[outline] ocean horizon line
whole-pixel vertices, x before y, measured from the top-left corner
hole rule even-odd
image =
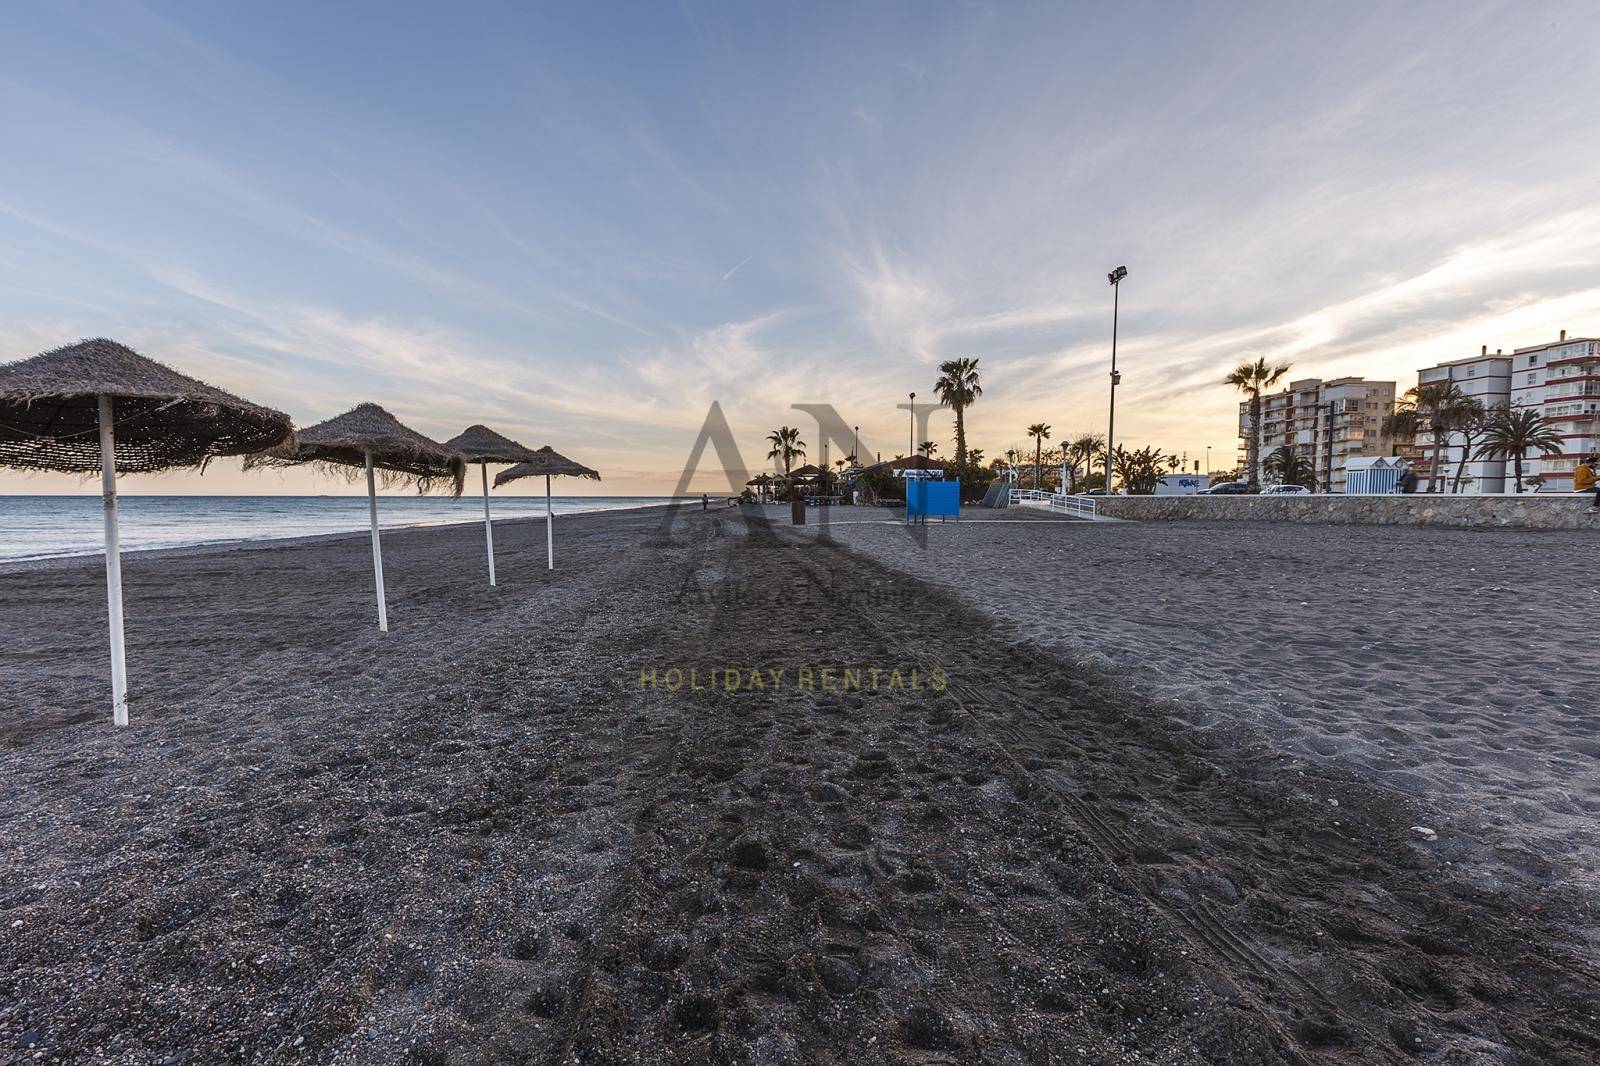
[[[142,552],[364,532],[370,527],[365,495],[253,496],[119,496],[123,552]],[[100,496],[0,495],[0,563],[21,563],[104,555]],[[387,531],[483,522],[482,498],[464,493],[461,497],[408,495],[380,497],[379,526]],[[700,498],[696,496],[551,496],[550,502],[557,517],[640,508]],[[547,504],[542,495],[494,497],[492,514],[496,522],[542,518]]]

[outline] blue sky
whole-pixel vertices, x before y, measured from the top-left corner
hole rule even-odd
[[[1243,357],[1292,361],[1297,375],[1364,374],[1414,384],[1419,365],[1600,328],[1600,16],[1591,4],[977,4],[674,4],[10,3],[0,44],[0,361],[101,334],[310,423],[371,399],[439,438],[481,420],[533,445],[550,444],[606,472],[605,492],[670,492],[711,400],[720,400],[752,465],[770,427],[808,422],[789,403],[832,402],[885,456],[904,451],[904,394],[928,395],[941,358],[979,356],[987,385],[968,432],[992,456],[1025,442],[1025,425],[1043,419],[1061,434],[1104,429],[1112,267],[1125,262],[1117,437],[1195,455],[1231,452],[1234,398],[1217,381]],[[206,473],[128,480],[128,491],[336,491],[305,473],[246,475],[224,462]],[[0,474],[0,491],[84,491],[75,479]]]

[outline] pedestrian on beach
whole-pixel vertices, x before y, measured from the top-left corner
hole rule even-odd
[[[1587,509],[1589,513],[1600,513],[1600,473],[1597,473],[1597,465],[1600,465],[1600,457],[1593,455],[1585,455],[1574,470],[1574,491],[1580,493],[1590,492],[1594,494],[1593,504]]]
[[[1417,491],[1419,479],[1414,468],[1407,467],[1404,472],[1399,483],[1399,491],[1404,494],[1413,494]]]
[[[703,493],[702,496],[702,507],[703,511],[708,511],[709,507],[709,499],[708,495]]]

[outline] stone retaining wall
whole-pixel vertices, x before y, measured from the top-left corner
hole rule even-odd
[[[1592,528],[1600,533],[1600,515],[1584,513],[1593,500],[1589,494],[1472,496],[1414,494],[1358,496],[1332,495],[1294,496],[1147,496],[1097,498],[1098,514],[1130,520],[1251,520],[1343,524],[1424,525],[1478,528],[1571,529]]]

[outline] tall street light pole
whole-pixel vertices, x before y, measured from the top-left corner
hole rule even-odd
[[[1110,402],[1105,465],[1106,475],[1105,494],[1110,495],[1113,491],[1115,390],[1120,381],[1120,375],[1116,368],[1116,355],[1120,283],[1127,275],[1126,266],[1120,266],[1108,274],[1108,280],[1114,291],[1113,340],[1110,380]]]
[[[909,438],[910,444],[907,456],[909,461],[916,454],[915,433],[915,421],[914,408],[915,392],[910,392],[910,421]]]

